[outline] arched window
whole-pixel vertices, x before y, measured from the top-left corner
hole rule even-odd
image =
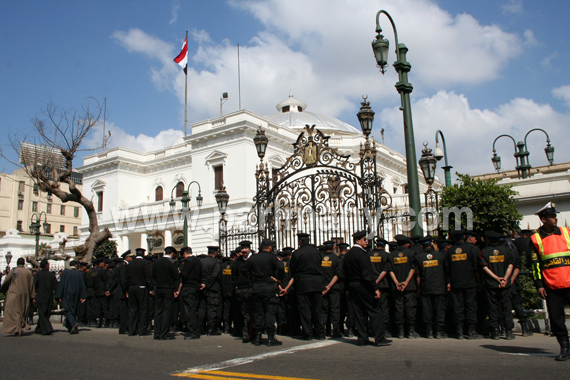
[[[179,182],[176,186],[176,198],[178,198],[182,197],[182,195],[184,188],[184,184],[183,182]]]
[[[163,199],[163,190],[162,186],[158,186],[155,190],[155,201],[162,201]]]

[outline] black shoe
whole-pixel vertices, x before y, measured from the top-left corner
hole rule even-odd
[[[281,346],[283,343],[275,338],[275,336],[269,336],[268,339],[267,344],[265,344],[269,347],[274,346]]]
[[[522,336],[525,337],[532,336],[533,334],[528,328],[526,324],[527,323],[521,323],[522,332]]]
[[[403,339],[405,335],[404,334],[404,330],[403,326],[398,326],[398,330],[397,337],[399,339]]]
[[[512,330],[508,329],[506,331],[506,340],[514,340],[515,338],[514,334],[513,334]]]
[[[565,361],[569,359],[570,357],[570,343],[568,335],[563,337],[557,337],[557,339],[560,345],[560,352],[555,358],[556,361]]]
[[[331,337],[334,339],[338,338],[342,338],[343,337],[341,333],[337,330],[335,330],[332,335]]]
[[[218,336],[222,335],[222,333],[217,331],[210,331],[206,334],[209,336]]]
[[[175,340],[175,337],[171,336],[167,336],[160,338],[157,340],[166,341],[171,340]]]
[[[128,334],[128,330],[124,329],[126,330],[119,329],[119,332],[117,332],[121,335],[125,335]]]
[[[392,342],[393,341],[388,339],[384,338],[371,344],[373,346],[379,347],[386,346],[390,345]]]
[[[366,346],[370,344],[371,343],[367,340],[360,340],[360,338],[357,342],[357,346]]]
[[[70,333],[71,334],[78,334],[78,327],[79,327],[77,323],[71,328]]]
[[[184,337],[184,340],[191,340],[200,339],[200,335],[196,334],[194,335],[189,335]]]
[[[496,330],[492,330],[490,333],[490,334],[489,338],[493,340],[498,340],[500,339],[499,332]]]
[[[326,340],[326,338],[325,334],[320,334],[322,335],[318,335],[314,336],[314,339],[317,340]]]
[[[245,336],[243,337],[242,338],[242,343],[248,343],[250,342],[250,338],[249,336]]]
[[[99,319],[96,325],[96,328],[102,328],[103,324],[103,320],[101,319]]]
[[[350,338],[355,336],[354,333],[354,329],[352,328],[348,328],[347,337],[349,337]]]
[[[433,331],[431,326],[427,326],[429,327],[426,327],[426,332],[425,336],[427,339],[431,339],[434,338]]]
[[[456,328],[456,337],[458,340],[462,340],[464,339],[463,330],[463,325],[458,325]]]
[[[303,337],[303,340],[309,341],[313,341],[313,336],[311,335],[307,335]]]
[[[253,342],[253,345],[256,346],[260,346],[261,344],[261,334],[256,334],[256,336]]]
[[[140,333],[139,334],[140,337],[147,336],[151,335],[151,333],[147,331],[144,331]]]

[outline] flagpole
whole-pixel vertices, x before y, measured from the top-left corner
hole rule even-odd
[[[186,63],[185,76],[185,117],[184,115],[185,120],[184,124],[185,136],[187,136],[187,99],[188,79],[188,74],[187,76],[188,68],[188,62]],[[188,31],[186,31],[186,42],[188,39]],[[188,45],[186,45],[187,50],[188,49]]]

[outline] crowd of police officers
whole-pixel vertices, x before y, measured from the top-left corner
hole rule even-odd
[[[329,241],[318,247],[312,245],[308,234],[298,234],[299,249],[284,247],[276,252],[273,240],[263,239],[259,252],[251,251],[251,241],[242,241],[229,257],[221,257],[218,247],[208,247],[208,253],[196,256],[188,246],[179,251],[172,247],[165,248],[163,257],[145,256],[145,249],[124,252],[119,260],[95,260],[92,268],[81,263],[87,292],[87,301],[78,305],[79,325],[95,328],[118,328],[120,334],[145,336],[153,333],[155,339],[170,341],[178,330],[188,339],[199,339],[201,335],[231,334],[255,345],[262,345],[262,334],[267,333],[267,346],[280,345],[275,335],[297,336],[308,340],[357,336],[359,345],[388,345],[388,337],[441,339],[450,336],[460,339],[498,338],[514,339],[512,308],[521,323],[522,336],[533,335],[527,327],[518,275],[522,267],[522,261],[529,253],[529,231],[523,231],[514,241],[505,235],[490,230],[481,236],[473,231],[452,231],[450,240],[436,240],[431,237],[397,235],[392,243],[380,238],[368,242],[365,230],[353,234],[353,247],[349,250],[348,244]]]

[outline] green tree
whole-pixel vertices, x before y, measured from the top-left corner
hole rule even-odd
[[[117,244],[115,241],[111,240],[107,240],[102,244],[95,249],[93,256],[95,259],[102,258],[114,258],[118,257],[117,254]]]
[[[508,233],[519,228],[519,221],[522,220],[522,215],[516,210],[514,197],[518,193],[512,189],[512,185],[506,186],[501,186],[497,185],[498,180],[494,179],[486,180],[475,179],[467,175],[456,173],[458,180],[455,184],[444,188],[442,194],[441,207],[450,209],[455,207],[460,208],[470,208],[473,218],[473,230],[483,232],[489,230],[500,232]],[[449,229],[454,230],[456,213],[449,213]],[[467,213],[461,213],[461,228],[467,228]]]

